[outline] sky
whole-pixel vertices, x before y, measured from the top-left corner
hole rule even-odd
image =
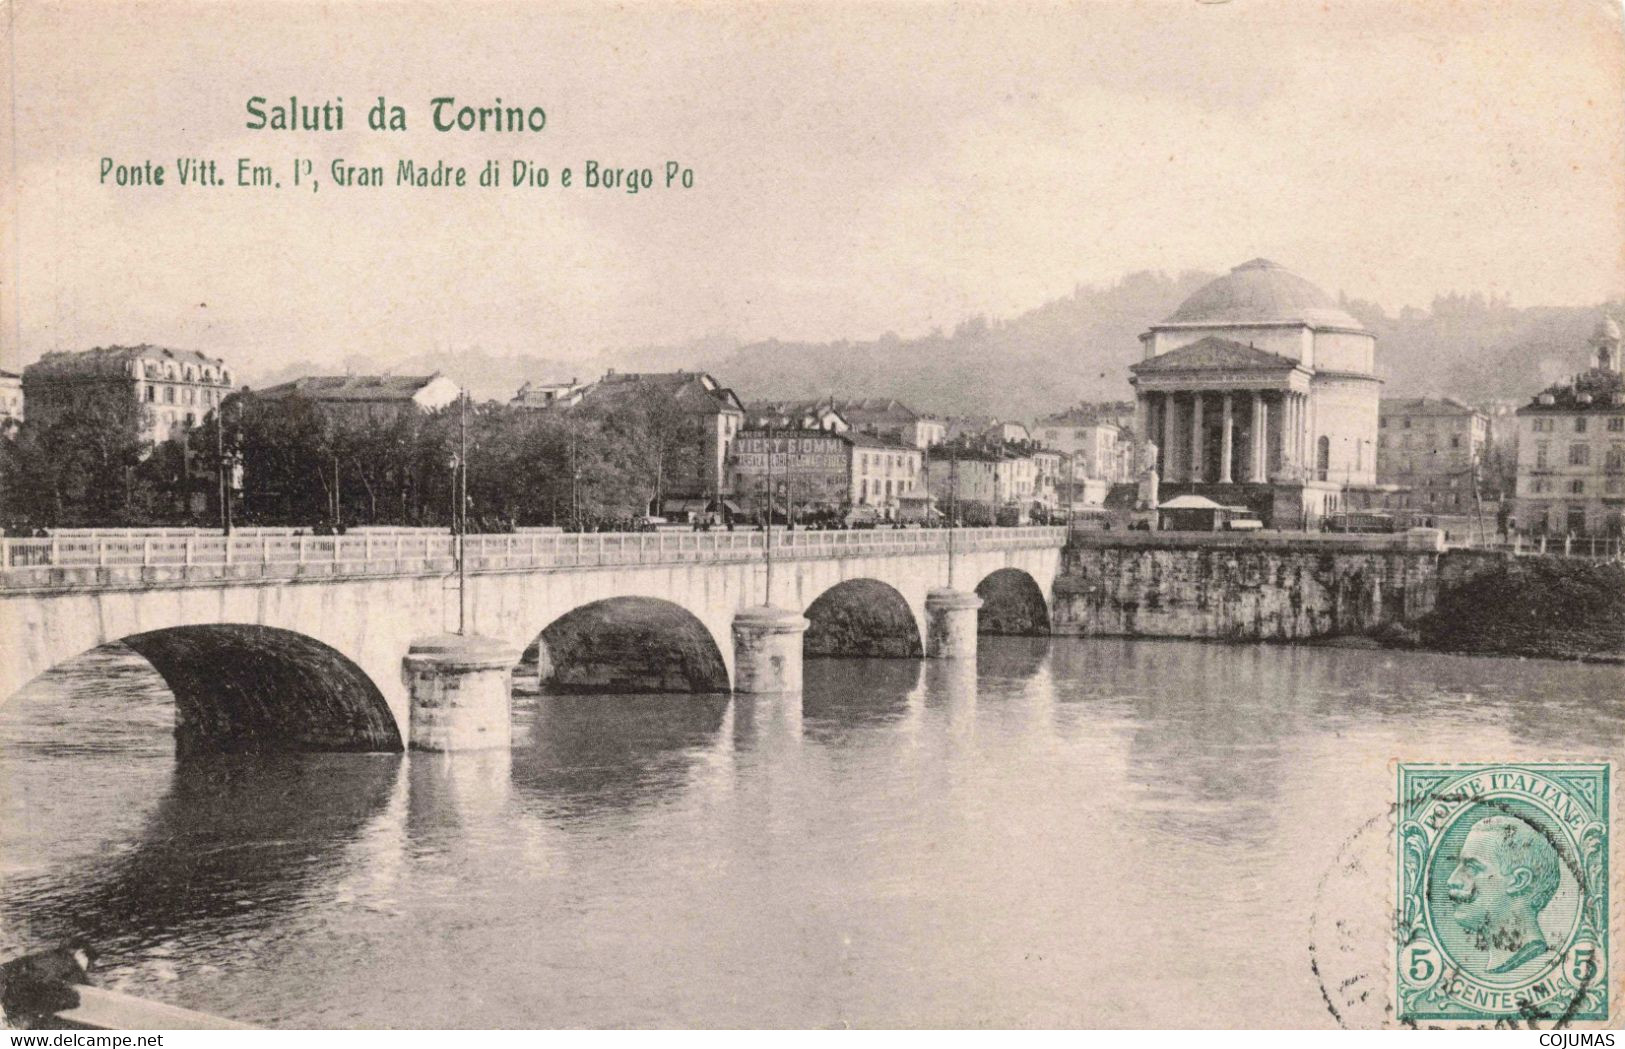
[[[47,351],[146,341],[223,355],[252,377],[292,363],[362,354],[382,360],[471,349],[581,361],[613,347],[680,343],[707,335],[816,341],[946,329],[969,315],[1009,316],[1136,270],[1222,270],[1265,255],[1325,288],[1399,309],[1453,290],[1508,295],[1515,305],[1585,305],[1625,296],[1625,42],[1617,0],[1102,0],[1086,3],[67,3],[15,0],[6,8],[8,105],[0,107],[6,185],[0,366],[15,370]],[[466,165],[525,159],[550,168],[550,188],[338,190],[327,176],[332,159],[394,169],[398,159]],[[548,121],[541,133],[435,133],[427,102],[444,94],[474,104],[542,105]],[[344,132],[249,131],[245,103],[251,97],[345,102]],[[629,194],[582,186],[586,161],[612,166],[692,168],[694,187]],[[232,182],[238,157],[273,166],[281,190],[175,185],[179,156],[211,157]],[[100,162],[166,164],[169,186],[121,188],[101,181]],[[371,132],[364,115],[380,94],[407,109],[408,132]],[[291,187],[294,158],[314,160],[318,191]]]

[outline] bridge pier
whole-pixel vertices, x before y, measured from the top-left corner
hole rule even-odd
[[[809,624],[808,620],[797,612],[765,605],[742,609],[735,615],[732,625],[734,653],[734,692],[750,694],[779,693],[800,693],[803,686],[802,636]]]
[[[977,653],[978,629],[978,612],[984,601],[975,594],[944,588],[936,588],[928,592],[925,604],[927,624],[926,658],[974,660]]]
[[[500,640],[474,635],[447,634],[414,640],[403,662],[402,677],[410,695],[410,749],[425,751],[458,751],[484,749],[508,749],[511,745],[511,699],[512,669],[519,659],[519,652]]]

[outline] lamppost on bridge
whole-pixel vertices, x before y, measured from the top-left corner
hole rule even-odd
[[[765,588],[763,604],[738,610],[731,625],[735,658],[734,691],[741,693],[780,693],[799,694],[802,687],[802,637],[809,623],[800,613],[773,606],[773,511],[776,494],[774,479],[774,431],[770,423],[763,428],[767,459],[766,512],[764,542]]]
[[[931,658],[947,658],[974,661],[977,647],[977,613],[983,601],[975,594],[958,591],[955,587],[955,565],[958,510],[957,448],[950,448],[950,517],[948,535],[948,581],[946,586],[928,591],[925,602],[927,625],[926,657]]]
[[[486,749],[506,750],[511,747],[511,699],[512,671],[520,652],[505,641],[468,632],[466,559],[468,442],[467,422],[468,396],[465,390],[459,397],[459,437],[457,451],[450,457],[452,498],[456,500],[452,520],[457,571],[458,621],[456,632],[413,640],[403,661],[402,674],[411,696],[409,745],[413,750],[446,751]]]
[[[235,402],[226,398],[216,409],[215,415],[217,471],[218,475],[218,495],[220,503],[220,522],[223,536],[230,537],[232,530],[232,492],[235,486],[235,475],[242,462],[242,454],[234,441],[229,449],[224,438],[225,412],[227,405]]]

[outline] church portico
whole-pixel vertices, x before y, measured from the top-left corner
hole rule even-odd
[[[1343,484],[1374,484],[1375,408],[1379,382],[1373,373],[1375,339],[1316,288],[1265,260],[1254,260],[1203,287],[1171,317],[1142,335],[1145,358],[1131,368],[1141,430],[1158,445],[1155,465],[1161,485],[1183,489],[1257,486],[1262,491],[1215,491],[1208,497],[1270,508],[1277,527],[1306,527],[1336,505]]]
[[[1158,446],[1157,470],[1164,482],[1209,483],[1264,483],[1271,480],[1304,480],[1303,451],[1308,445],[1308,374],[1284,375],[1226,373],[1203,376],[1182,375],[1152,376],[1136,371],[1138,412]]]

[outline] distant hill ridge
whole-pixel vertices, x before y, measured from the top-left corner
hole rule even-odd
[[[873,340],[812,343],[771,340],[742,344],[718,335],[680,345],[604,348],[588,360],[535,356],[497,356],[481,350],[427,354],[389,362],[367,355],[346,358],[341,368],[359,372],[444,372],[464,383],[479,397],[507,401],[524,382],[595,378],[605,370],[707,370],[746,399],[889,396],[936,415],[983,414],[1026,420],[1063,409],[1081,400],[1118,400],[1129,395],[1127,366],[1139,358],[1138,335],[1151,323],[1167,316],[1215,274],[1191,270],[1172,278],[1162,273],[1137,272],[1108,287],[1080,286],[1072,293],[1009,319],[969,318],[951,330],[905,339],[889,333]],[[1343,297],[1338,304],[1378,335],[1379,372],[1386,381],[1384,396],[1453,396],[1471,403],[1491,399],[1520,400],[1586,367],[1586,342],[1604,305],[1625,316],[1620,302],[1589,307],[1518,307],[1476,294],[1439,296],[1425,309],[1408,308],[1391,317],[1377,304]],[[334,369],[313,364],[286,368],[260,378],[261,385]]]

